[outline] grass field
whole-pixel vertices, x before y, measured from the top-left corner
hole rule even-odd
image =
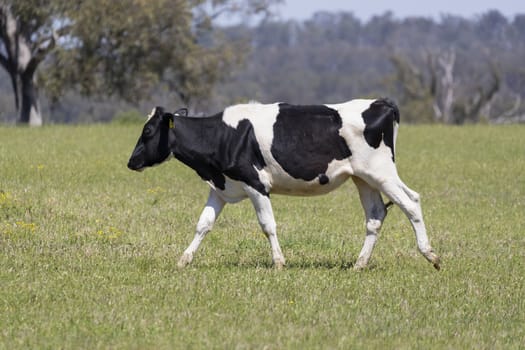
[[[308,198],[274,196],[273,205],[287,267],[281,271],[272,270],[269,245],[260,231],[249,201],[227,207],[190,267],[182,270],[175,268],[179,257],[193,237],[194,228],[207,194],[207,186],[191,171],[175,161],[139,174],[127,170],[126,163],[140,131],[140,126],[97,125],[72,127],[52,126],[36,129],[0,127],[0,349],[347,349],[523,349],[525,345],[525,126],[489,127],[401,126],[396,158],[403,181],[422,195],[423,209],[431,242],[444,261],[439,273],[418,253],[409,223],[396,206],[390,210],[369,268],[358,273],[351,269],[364,240],[364,219],[357,192],[350,182],[327,196]]]

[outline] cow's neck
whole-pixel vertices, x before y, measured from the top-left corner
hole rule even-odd
[[[170,149],[175,157],[193,168],[195,162],[203,161],[208,162],[212,160],[217,151],[217,147],[219,147],[220,136],[217,132],[220,130],[221,116],[217,115],[212,117],[202,118],[192,118],[175,116],[174,123],[174,128],[171,130],[169,139],[170,145]],[[191,161],[192,164],[187,164]]]

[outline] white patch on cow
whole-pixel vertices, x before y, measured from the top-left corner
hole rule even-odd
[[[156,108],[153,108],[149,115],[148,114],[147,119],[146,124],[155,114]]]
[[[216,189],[211,181],[208,182],[212,188],[216,190],[217,194],[227,203],[236,203],[248,197],[245,190],[246,183],[240,181],[234,180],[224,175],[225,179],[225,190]]]
[[[329,183],[321,186],[323,187],[327,187],[327,192],[332,190],[336,188],[346,181],[353,173],[353,169],[351,165],[349,158],[341,160],[332,160],[329,164],[326,173],[329,179]]]
[[[231,106],[226,108],[223,113],[223,121],[228,125],[234,128],[237,128],[239,121],[246,119],[250,121],[256,130],[272,129],[272,126],[276,119],[279,110],[278,103],[272,104],[248,103],[250,104],[243,104]],[[273,137],[273,131],[272,133],[272,139]]]
[[[343,121],[343,125],[339,133],[346,141],[352,153],[350,160],[353,174],[360,176],[370,172],[370,169],[377,169],[373,172],[378,176],[384,175],[389,177],[395,169],[395,165],[391,160],[392,155],[389,147],[382,141],[377,149],[370,146],[366,141],[363,136],[364,131],[366,126],[362,117],[362,113],[369,108],[372,103],[377,100],[357,99],[340,104],[332,105],[326,105],[338,111]],[[394,145],[397,132],[397,122],[394,128]]]
[[[253,166],[258,175],[259,181],[264,185],[266,192],[270,192],[272,188],[272,176],[264,169],[259,170],[256,166]]]

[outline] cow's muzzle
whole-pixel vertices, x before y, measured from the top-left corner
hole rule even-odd
[[[127,167],[131,170],[141,172],[145,169],[143,168],[145,168],[143,164],[134,162],[133,159],[130,159],[127,165]]]

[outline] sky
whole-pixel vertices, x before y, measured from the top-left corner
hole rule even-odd
[[[341,10],[351,12],[359,18],[365,21],[374,15],[381,15],[390,9],[396,18],[403,18],[411,16],[419,16],[430,17],[434,19],[439,19],[442,14],[448,14],[457,15],[468,18],[473,18],[492,9],[496,9],[511,20],[517,13],[525,14],[525,0],[501,0],[497,1],[483,0],[441,0],[437,1],[413,0],[362,0],[358,1],[346,0],[284,0],[284,3],[276,7],[277,17],[284,20],[291,19],[302,20],[310,18],[312,14],[318,11],[322,11],[337,12]]]

